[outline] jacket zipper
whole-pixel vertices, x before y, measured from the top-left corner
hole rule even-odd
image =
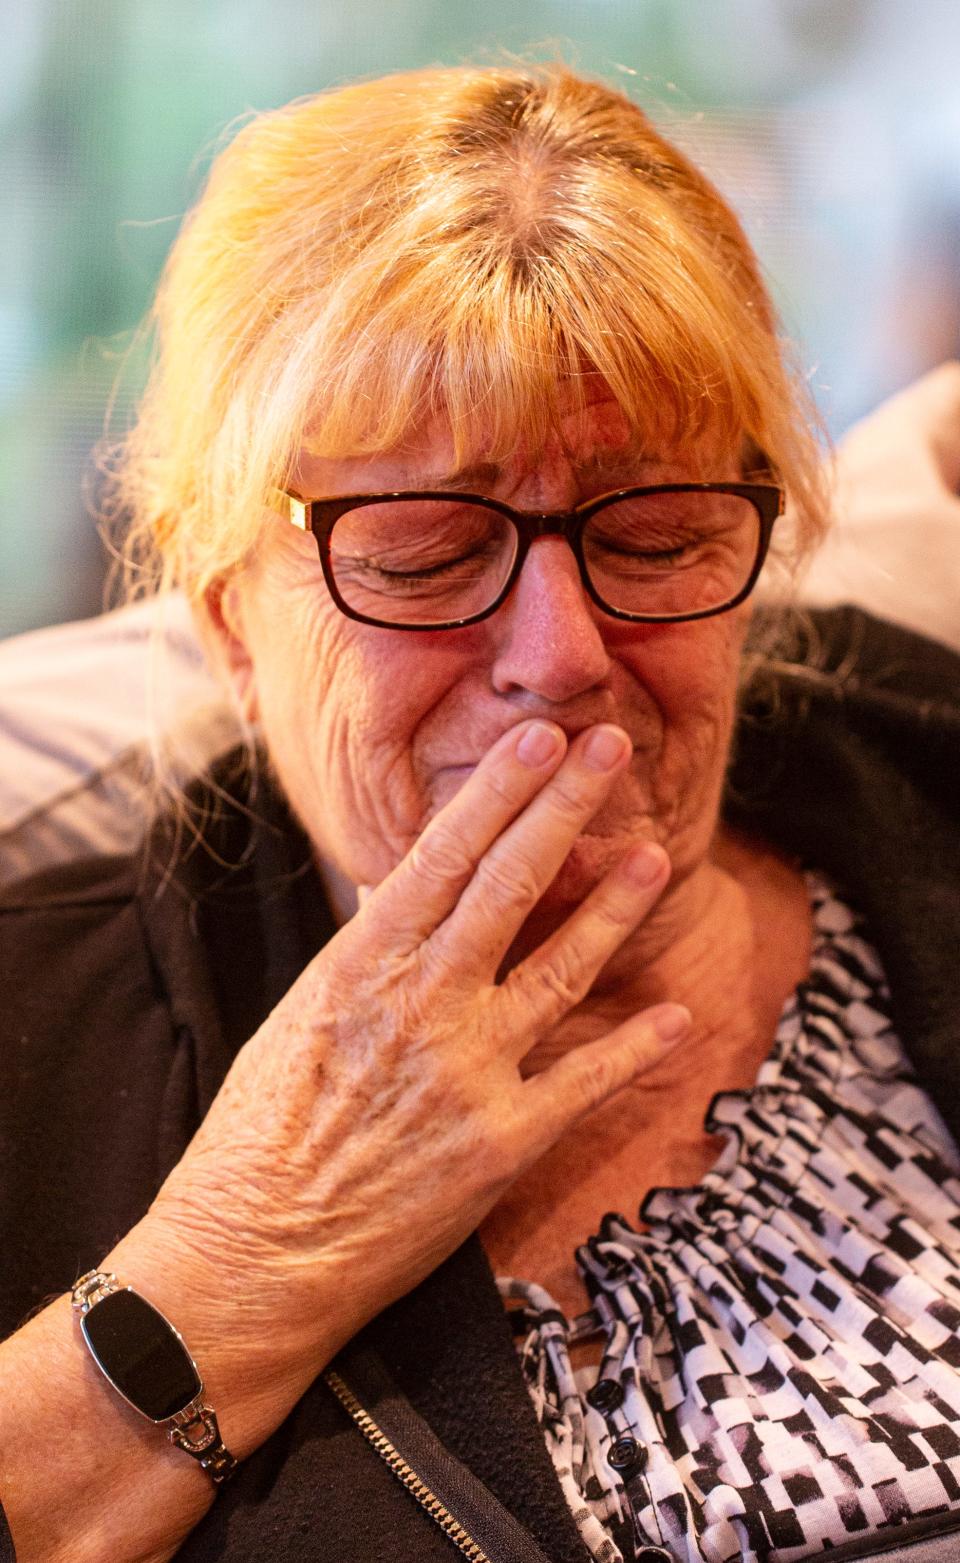
[[[412,1468],[335,1370],[327,1369],[323,1375],[325,1381],[364,1437],[398,1480],[445,1534],[471,1563],[491,1563],[490,1558]]]
[[[322,1377],[361,1433],[394,1475],[449,1539],[471,1563],[494,1563],[489,1556],[410,1465],[337,1372],[331,1368],[323,1372]],[[917,1540],[921,1541],[954,1535],[960,1530],[960,1516],[955,1511],[941,1517],[941,1523],[932,1527],[920,1520],[893,1528],[878,1540],[877,1534],[842,1544],[830,1554],[831,1559],[880,1559],[886,1552]]]

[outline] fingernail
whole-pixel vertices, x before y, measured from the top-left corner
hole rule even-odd
[[[689,1028],[692,1022],[691,1012],[684,1006],[676,1004],[667,1004],[654,1011],[651,1017],[653,1027],[658,1037],[665,1042],[677,1041]]]
[[[625,754],[627,742],[625,735],[613,728],[599,728],[590,735],[584,748],[584,760],[589,767],[598,771],[606,771],[612,769]]]
[[[545,723],[533,722],[522,734],[516,746],[516,754],[521,763],[530,768],[536,768],[544,765],[556,755],[560,746],[560,735],[557,729]]]
[[[653,843],[645,843],[631,850],[625,861],[626,870],[635,883],[641,886],[650,885],[657,879],[663,870],[666,854],[662,848]]]

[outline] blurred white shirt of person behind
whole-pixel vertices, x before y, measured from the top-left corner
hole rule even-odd
[[[163,604],[148,601],[88,620],[22,635],[0,644],[0,884],[75,856],[129,851],[139,840],[154,791],[152,779],[159,755],[170,779],[182,782],[237,742],[243,733],[237,717],[205,666],[185,602],[176,593]],[[847,602],[960,649],[960,362],[946,362],[885,402],[846,433],[836,450],[834,527],[800,583],[800,601],[819,608]]]

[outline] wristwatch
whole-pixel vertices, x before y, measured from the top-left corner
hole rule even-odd
[[[113,1273],[90,1271],[79,1279],[72,1292],[72,1307],[78,1315],[83,1338],[98,1368],[118,1394],[138,1413],[166,1430],[170,1441],[196,1460],[217,1487],[233,1476],[238,1462],[223,1444],[214,1410],[203,1402],[203,1385],[197,1368],[179,1333],[164,1315],[130,1286],[121,1286]]]

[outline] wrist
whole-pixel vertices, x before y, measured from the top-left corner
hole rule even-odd
[[[248,1260],[241,1272],[223,1258],[225,1244],[214,1251],[184,1237],[182,1224],[151,1211],[104,1259],[98,1269],[115,1272],[121,1284],[135,1289],[174,1326],[196,1364],[204,1386],[204,1400],[216,1410],[222,1442],[241,1461],[275,1431],[324,1366],[356,1329],[348,1323],[330,1327],[337,1310],[334,1296],[326,1308],[318,1275],[311,1289],[312,1308],[297,1300],[297,1288],[275,1276],[255,1275]]]
[[[179,1332],[162,1313],[133,1288],[120,1282],[114,1272],[97,1270],[86,1273],[73,1287],[71,1302],[85,1344],[108,1385],[134,1411],[165,1433],[170,1443],[195,1460],[214,1485],[221,1486],[235,1474],[238,1462],[221,1439],[216,1412],[205,1395],[203,1380]]]
[[[60,1296],[0,1346],[0,1493],[20,1563],[87,1563],[161,1560],[171,1556],[214,1501],[214,1488],[200,1469],[121,1402],[104,1382],[80,1339],[69,1296]]]

